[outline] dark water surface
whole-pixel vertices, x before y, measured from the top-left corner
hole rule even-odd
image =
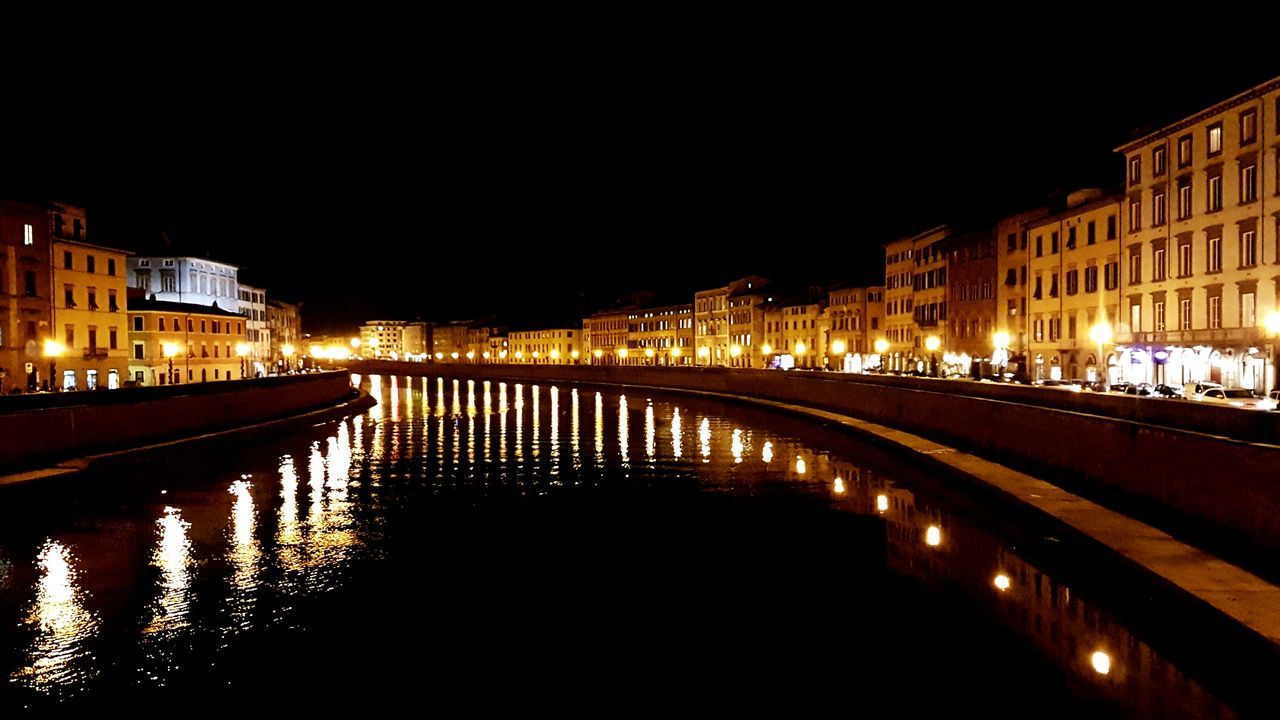
[[[1039,529],[1007,509],[829,429],[790,417],[695,398],[611,389],[374,376],[362,380],[381,403],[365,414],[258,441],[155,454],[75,479],[0,492],[0,664],[6,674],[0,709],[75,709],[103,706],[233,712],[263,710],[550,711],[615,715],[632,712],[849,712],[873,717],[963,711],[998,717],[1228,717],[1261,707],[1242,661],[1211,645],[1214,628],[1193,629],[1130,574],[1094,564],[1095,553]]]

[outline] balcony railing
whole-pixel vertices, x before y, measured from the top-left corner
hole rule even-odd
[[[83,353],[83,358],[87,360],[100,359],[105,359],[109,356],[107,348],[86,348]]]

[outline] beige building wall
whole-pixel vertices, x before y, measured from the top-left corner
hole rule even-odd
[[[885,370],[896,371],[906,370],[914,351],[917,330],[913,315],[913,278],[915,267],[913,256],[914,238],[903,238],[885,245],[886,258],[885,289],[885,337],[890,345],[882,361]]]
[[[1029,224],[1028,315],[1029,350],[1028,369],[1033,379],[1061,378],[1111,382],[1115,380],[1106,370],[1114,350],[1113,340],[1103,342],[1101,352],[1092,328],[1098,327],[1115,329],[1120,295],[1119,258],[1119,200],[1096,190],[1074,192],[1068,199],[1067,209]]]
[[[627,364],[668,365],[692,365],[694,358],[693,305],[676,305],[635,310],[629,314]]]
[[[619,364],[625,362],[629,353],[618,352],[627,348],[627,336],[629,324],[629,311],[620,309],[596,313],[586,320],[590,323],[590,362],[597,364]]]
[[[56,358],[55,386],[68,390],[104,389],[116,388],[128,378],[129,344],[126,304],[127,278],[124,251],[56,237],[53,241],[53,336],[62,346],[62,355]]]
[[[1044,207],[999,219],[995,228],[997,245],[996,332],[1008,333],[1009,339],[1009,361],[1005,366],[1012,372],[1028,372],[1027,355],[1029,347],[1028,303],[1030,294],[1028,275],[1030,255],[1030,225],[1043,219],[1050,211]]]
[[[1126,159],[1126,205],[1122,251],[1124,286],[1116,352],[1119,371],[1128,380],[1178,384],[1206,380],[1263,391],[1276,387],[1273,364],[1278,339],[1266,330],[1267,318],[1279,310],[1277,289],[1280,284],[1280,81],[1279,77],[1201,111],[1117,149]]]
[[[578,346],[579,329],[569,328],[548,329],[511,332],[508,337],[511,351],[508,361],[529,364],[575,364],[580,361]]]
[[[246,341],[244,319],[239,314],[180,303],[140,301],[128,312],[130,353],[128,368],[130,379],[146,386],[169,384],[170,360],[164,355],[164,344],[171,343],[179,350],[172,360],[173,383],[211,382],[240,379],[243,365],[236,353],[236,345]]]

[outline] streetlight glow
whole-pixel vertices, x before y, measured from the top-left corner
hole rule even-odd
[[[673,358],[677,358],[681,357],[682,353],[681,349],[678,347],[673,347],[671,351],[671,355]]]
[[[1269,313],[1264,321],[1266,330],[1273,335],[1280,335],[1280,310]]]
[[[173,342],[164,342],[162,345],[162,352],[165,358],[170,358],[175,357],[179,351],[179,347],[177,343]],[[291,352],[287,354],[292,354]]]
[[[832,354],[841,355],[845,353],[847,348],[846,343],[842,340],[835,340],[831,346],[831,350]]]
[[[735,344],[730,347],[730,353],[731,357],[736,358],[742,354],[742,350],[741,346]]]
[[[46,339],[43,344],[43,353],[45,357],[60,357],[65,351],[65,346],[53,339]]]
[[[941,341],[939,337],[935,335],[931,335],[926,338],[925,342],[925,346],[928,351],[933,352],[937,351],[941,345]]]
[[[1113,333],[1111,325],[1104,321],[1096,324],[1090,329],[1090,338],[1095,344],[1102,345],[1110,343],[1113,337]]]
[[[773,352],[773,348],[768,343],[761,345],[761,350],[763,355],[771,355]]]
[[[884,354],[889,350],[890,344],[887,339],[881,338],[874,341],[874,349],[877,354]]]
[[[804,354],[806,350],[806,345],[802,342],[798,342],[795,344],[794,351],[795,355],[800,356]]]
[[[1009,347],[1010,337],[1009,332],[1000,331],[993,334],[993,346],[997,349]]]

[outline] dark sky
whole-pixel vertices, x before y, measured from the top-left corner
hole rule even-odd
[[[346,28],[340,19],[319,31],[305,23],[257,35],[119,46],[51,86],[32,81],[32,113],[4,112],[0,122],[17,141],[0,158],[0,191],[45,193],[86,203],[97,242],[133,249],[147,248],[164,232],[182,249],[240,263],[243,278],[305,304],[304,327],[314,332],[375,316],[453,319],[496,313],[515,321],[558,321],[632,290],[652,287],[677,293],[750,272],[795,282],[874,281],[881,276],[880,243],[943,222],[967,221],[1034,204],[1055,191],[1120,183],[1123,163],[1111,152],[1138,126],[1163,123],[1280,74],[1280,57],[1235,50],[1176,74],[1153,55],[1136,78],[1118,49],[1076,38],[1069,53],[1052,37],[1037,45],[1010,45],[992,38],[909,35],[893,54],[870,46],[877,31],[827,26],[813,33],[772,25],[767,17],[748,25],[603,25],[592,32],[525,33],[517,20],[493,30],[476,24],[464,31],[381,18]]]

